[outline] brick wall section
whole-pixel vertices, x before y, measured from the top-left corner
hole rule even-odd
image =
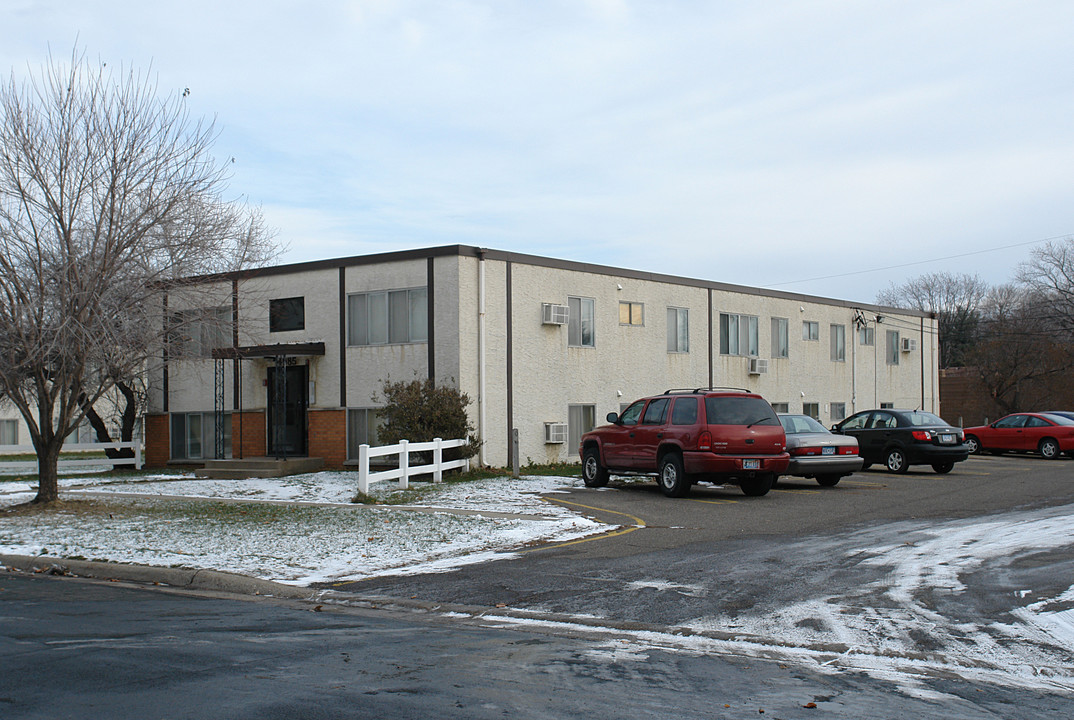
[[[232,412],[232,457],[239,458],[265,457],[267,453],[266,436],[266,417],[264,411]]]
[[[170,458],[169,415],[165,414],[145,415],[145,447],[144,466],[149,467],[164,467]]]
[[[323,458],[327,467],[336,468],[342,468],[346,457],[346,413],[345,409],[317,410],[311,409],[308,414],[309,436],[309,456]]]
[[[941,415],[943,419],[955,426],[971,427],[995,421],[1009,412],[993,400],[988,389],[983,385],[975,368],[950,368],[940,370],[939,387],[941,402]],[[1067,376],[1063,374],[1034,381],[1025,381],[1021,387],[1021,405],[1010,410],[1014,412],[1021,411],[1027,412],[1045,410],[1063,410],[1074,409],[1074,387],[1069,384]]]

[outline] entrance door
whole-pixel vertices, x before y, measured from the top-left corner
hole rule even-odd
[[[277,377],[278,367],[268,367],[268,427],[267,450],[269,455],[275,457],[306,456],[308,452],[308,427],[307,423],[308,391],[308,366],[304,365],[286,366],[286,385],[282,404],[277,401]],[[277,411],[282,405],[282,412]]]

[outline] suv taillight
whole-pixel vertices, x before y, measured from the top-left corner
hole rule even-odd
[[[709,431],[702,431],[698,438],[698,450],[705,451],[711,451],[712,437]]]

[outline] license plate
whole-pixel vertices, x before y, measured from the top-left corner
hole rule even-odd
[[[743,469],[760,469],[760,460],[756,459],[743,459]]]
[[[822,447],[822,455],[835,455],[836,447]]]
[[[946,444],[952,444],[956,441],[954,435],[950,434],[940,434],[940,442]]]

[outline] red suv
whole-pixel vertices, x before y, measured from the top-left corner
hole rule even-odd
[[[635,401],[620,414],[611,413],[606,417],[609,423],[582,435],[579,450],[583,467],[583,481],[588,488],[607,485],[609,474],[656,474],[660,488],[667,497],[684,497],[694,482],[737,483],[746,495],[761,496],[770,490],[778,476],[786,471],[789,461],[784,430],[774,410],[764,398],[746,390],[723,388],[701,388],[690,390],[670,390],[660,395]]]

